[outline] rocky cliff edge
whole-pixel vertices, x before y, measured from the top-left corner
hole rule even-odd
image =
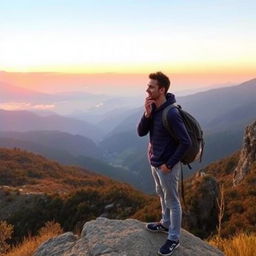
[[[234,172],[233,184],[236,185],[240,184],[241,182],[248,173],[254,162],[255,164],[256,158],[256,121],[254,121],[254,122],[246,127],[243,141],[243,146],[240,155],[238,165]]]
[[[118,220],[112,220],[100,217],[95,220],[85,223],[80,237],[77,236],[70,232],[69,232],[48,240],[39,247],[33,256],[97,256],[101,255],[108,256],[148,256],[157,255],[158,248],[166,241],[166,234],[158,233],[151,233],[145,229],[145,223],[139,221],[134,219]],[[181,244],[172,255],[175,256],[214,256],[225,255],[217,249],[211,246],[199,238],[182,229]]]

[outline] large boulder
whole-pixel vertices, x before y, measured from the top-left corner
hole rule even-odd
[[[186,182],[186,186],[185,191],[187,208],[184,208],[183,225],[184,227],[202,238],[206,238],[212,233],[216,230],[216,228],[218,217],[218,208],[216,199],[218,198],[219,192],[219,185],[217,180],[214,176],[207,174],[203,172],[199,172],[196,176]]]
[[[166,241],[166,234],[156,233],[151,233],[145,229],[145,223],[133,219],[121,220],[112,220],[100,217],[95,220],[85,223],[80,237],[78,237],[69,232],[49,240],[42,244],[37,250],[33,256],[95,256],[101,255],[108,256],[148,256],[157,255],[158,248]],[[181,245],[173,254],[173,256],[219,256],[224,254],[222,252],[206,243],[206,242],[186,231],[182,229],[181,241]]]

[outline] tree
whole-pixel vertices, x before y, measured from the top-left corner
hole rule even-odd
[[[217,199],[218,211],[219,209],[218,214],[218,222],[217,229],[218,237],[220,240],[221,236],[221,229],[222,221],[224,214],[225,207],[224,194],[224,186],[222,183],[220,186],[219,197]]]

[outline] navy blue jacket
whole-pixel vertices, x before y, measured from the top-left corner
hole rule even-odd
[[[174,94],[168,93],[166,96],[166,102],[159,107],[153,110],[151,116],[147,118],[143,115],[139,124],[137,130],[139,136],[146,136],[149,131],[150,136],[150,140],[149,144],[148,153],[149,159],[152,166],[157,167],[162,166],[160,165],[165,164],[171,169],[176,164],[180,161],[184,154],[191,145],[191,141],[181,116],[177,108],[173,108],[168,111],[167,118],[169,124],[173,129],[178,139],[179,143],[175,142],[165,128],[162,121],[162,117],[163,111],[167,106],[176,102]]]

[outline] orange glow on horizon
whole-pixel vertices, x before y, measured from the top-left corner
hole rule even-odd
[[[173,90],[183,90],[197,88],[206,88],[211,86],[215,86],[229,84],[238,84],[256,77],[256,72],[238,73],[213,73],[179,73],[171,72],[159,69],[154,70],[150,70],[146,73],[98,73],[94,74],[70,73],[44,72],[0,72],[0,82],[4,82],[16,86],[43,92],[50,93],[65,91],[83,91],[93,93],[101,93],[101,89],[104,87],[110,90],[123,90],[123,93],[130,88],[134,88],[138,91],[144,91],[148,78],[148,74],[159,70],[165,73],[170,77]]]

